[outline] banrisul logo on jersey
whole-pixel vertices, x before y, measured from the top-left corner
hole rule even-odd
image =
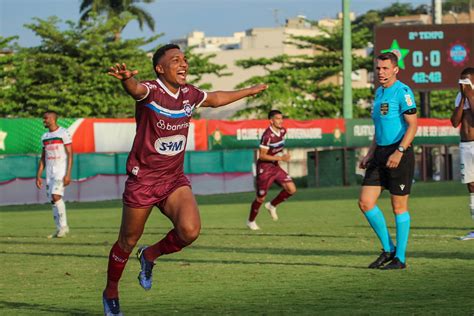
[[[176,155],[184,150],[186,146],[186,137],[182,135],[175,135],[173,136],[165,137],[157,139],[155,143],[155,148],[157,152],[163,155],[172,156]]]

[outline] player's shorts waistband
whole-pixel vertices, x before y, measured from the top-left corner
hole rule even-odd
[[[470,144],[468,143],[474,144],[474,140],[462,140],[461,139],[460,144]]]
[[[377,147],[382,149],[387,148],[393,148],[398,147],[401,141],[399,141],[397,142],[392,144],[386,145],[378,145],[377,143]]]
[[[474,146],[474,141],[469,141],[463,142],[461,141],[459,145],[460,148],[473,148]]]

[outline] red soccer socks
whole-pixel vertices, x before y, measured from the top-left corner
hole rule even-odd
[[[157,243],[151,246],[147,247],[144,251],[144,255],[146,260],[152,262],[161,255],[173,253],[179,251],[186,246],[186,243],[181,240],[178,235],[175,229],[172,229],[164,238]]]
[[[130,253],[125,252],[124,250],[120,248],[120,247],[117,241],[111,249],[109,254],[109,258],[107,276],[107,285],[105,291],[105,296],[108,298],[118,298],[118,284],[129,257]]]
[[[288,198],[292,196],[292,194],[289,194],[287,191],[283,190],[270,202],[272,206],[276,207],[279,204],[283,202],[288,199]]]
[[[262,203],[257,201],[256,199],[252,202],[251,207],[251,208],[248,220],[249,222],[253,222],[258,214],[259,210],[260,207]]]

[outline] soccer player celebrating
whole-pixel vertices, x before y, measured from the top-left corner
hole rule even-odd
[[[367,168],[359,199],[359,206],[382,244],[383,250],[380,256],[370,264],[368,268],[397,269],[404,269],[406,265],[405,254],[409,235],[410,217],[408,210],[408,200],[414,173],[414,153],[411,145],[416,133],[417,125],[416,107],[412,90],[408,86],[397,80],[398,66],[398,56],[391,52],[387,52],[378,56],[376,60],[376,72],[378,80],[381,85],[376,91],[372,112],[375,129],[374,139],[367,154],[360,163],[361,168]],[[383,213],[376,204],[381,193],[384,188],[389,190],[391,197],[391,202],[396,224],[396,249],[392,241],[387,228]]]
[[[161,256],[179,251],[196,240],[200,232],[201,224],[198,207],[191,189],[190,184],[183,171],[184,155],[192,112],[199,107],[220,107],[245,97],[254,95],[266,89],[266,85],[258,85],[235,91],[219,91],[207,93],[185,82],[188,72],[188,61],[178,45],[168,44],[158,49],[153,56],[153,67],[158,79],[139,82],[133,77],[139,72],[128,70],[125,64],[116,64],[108,74],[120,80],[125,91],[136,100],[135,118],[137,126],[135,138],[126,165],[128,177],[123,195],[123,204],[122,221],[117,242],[111,248],[108,261],[107,284],[103,294],[104,313],[108,315],[120,315],[118,284],[130,254],[143,233],[145,223],[153,207],[157,206],[164,215],[169,218],[174,226],[161,241],[148,247],[141,247],[137,254],[142,268],[138,276],[140,285],[147,291],[152,287],[152,270],[156,259]]]
[[[467,184],[467,188],[470,193],[470,210],[472,219],[474,220],[474,113],[474,68],[470,67],[463,70],[460,77],[460,90],[455,101],[455,108],[451,117],[452,126],[457,127],[461,124],[460,132],[461,140],[460,146],[461,178],[462,183]],[[474,240],[474,231],[472,231],[465,236],[460,238],[462,240]]]
[[[51,200],[54,220],[56,225],[56,232],[47,238],[64,238],[69,231],[66,214],[66,207],[62,198],[64,195],[64,187],[70,184],[73,159],[72,144],[72,140],[68,131],[57,124],[57,120],[58,114],[54,111],[46,111],[43,116],[43,124],[49,131],[43,134],[41,139],[42,145],[42,153],[37,170],[36,185],[38,189],[42,189],[42,173],[46,165],[46,190],[48,198]]]
[[[265,207],[269,212],[273,220],[278,220],[278,216],[275,207],[296,193],[296,187],[290,176],[279,166],[278,161],[284,161],[286,162],[290,160],[290,154],[283,154],[284,138],[286,134],[286,130],[283,126],[283,116],[281,112],[277,110],[272,110],[267,114],[270,121],[270,125],[265,131],[262,136],[259,149],[259,156],[256,167],[257,175],[256,185],[257,187],[256,197],[251,206],[250,213],[248,218],[247,225],[251,230],[258,230],[260,229],[255,220],[261,205],[264,201],[268,191],[273,182],[278,183],[283,188],[279,194],[270,202],[265,203]]]

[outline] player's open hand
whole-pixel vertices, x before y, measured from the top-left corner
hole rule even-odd
[[[122,81],[124,81],[133,77],[137,74],[139,74],[137,70],[130,71],[132,70],[128,70],[125,63],[119,64],[118,63],[114,66],[110,67],[108,74],[109,75],[114,77]]]
[[[38,189],[41,189],[42,187],[42,179],[40,178],[36,178],[36,185]]]
[[[252,96],[257,94],[267,89],[268,87],[268,85],[264,84],[257,84],[259,85],[255,85],[249,88],[249,96]]]

